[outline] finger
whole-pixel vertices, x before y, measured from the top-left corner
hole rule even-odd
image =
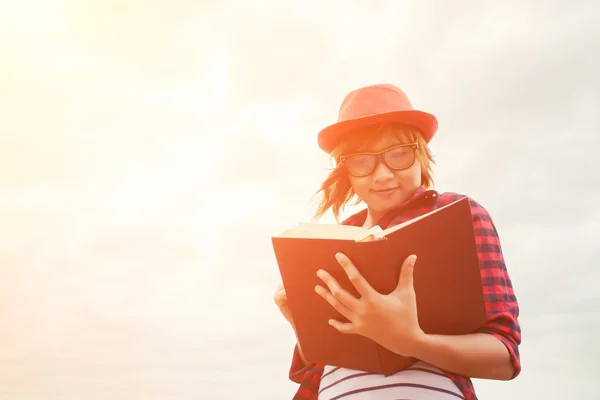
[[[343,323],[339,321],[332,319],[328,321],[331,326],[332,326],[340,332],[346,334],[351,334],[356,333],[356,331],[355,326],[351,323]]]
[[[411,255],[406,258],[401,268],[399,280],[398,289],[409,290],[414,290],[414,286],[413,273],[415,264],[417,257],[416,255]]]
[[[327,286],[332,295],[343,304],[351,310],[355,310],[359,305],[359,299],[355,298],[352,294],[342,288],[340,284],[327,272],[323,270],[318,270],[317,275]]]
[[[286,305],[287,305],[287,299],[283,298],[277,298],[277,296],[274,300],[275,304],[280,308]]]
[[[285,295],[286,292],[284,287],[282,283],[280,283],[277,287],[275,291],[275,295],[279,295],[281,294]]]
[[[362,297],[366,297],[372,294],[374,290],[367,281],[360,273],[348,257],[341,253],[337,253],[336,258],[339,263],[342,267],[346,273],[350,281]]]
[[[332,295],[328,290],[318,284],[315,288],[315,292],[321,296],[324,299],[337,311],[348,320],[351,321],[353,314],[348,308]]]
[[[287,304],[287,296],[285,290],[278,290],[274,295],[274,300],[276,304],[280,307]]]

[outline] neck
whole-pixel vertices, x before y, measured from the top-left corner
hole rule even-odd
[[[365,219],[365,221],[363,225],[363,228],[369,229],[373,227],[379,220],[383,215],[383,213],[379,212],[375,212],[371,210],[368,210],[367,215]]]

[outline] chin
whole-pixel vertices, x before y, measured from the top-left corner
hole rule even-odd
[[[384,213],[397,207],[403,204],[406,200],[406,196],[394,196],[396,197],[388,200],[377,199],[373,199],[372,205],[373,203],[372,209],[378,211],[376,212]]]
[[[366,195],[366,201],[365,201],[370,209],[378,213],[384,213],[401,205],[408,200],[409,200],[416,189],[412,190],[402,186],[397,189],[396,193],[385,195],[381,195],[371,190],[364,194]]]

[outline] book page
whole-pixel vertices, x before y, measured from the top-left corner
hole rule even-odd
[[[348,225],[326,224],[316,223],[300,222],[296,227],[286,230],[278,235],[278,237],[289,237],[304,238],[327,239],[352,240],[357,240],[367,235],[369,231],[361,227]]]
[[[387,235],[438,212],[461,201],[466,201],[465,197],[430,212],[390,228],[383,230],[377,225],[368,230],[364,228],[350,225],[326,224],[318,223],[300,222],[296,227],[286,230],[277,236],[281,237],[310,238],[323,239],[354,240],[358,242],[362,242],[382,239]]]

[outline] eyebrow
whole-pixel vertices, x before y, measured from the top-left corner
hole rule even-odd
[[[405,143],[401,143],[389,146],[380,151],[370,150],[366,150],[368,149],[353,152],[340,156],[340,158],[343,158],[355,155],[368,154],[378,154],[394,148],[401,147],[419,146],[418,145],[418,141],[413,141],[415,142]]]

